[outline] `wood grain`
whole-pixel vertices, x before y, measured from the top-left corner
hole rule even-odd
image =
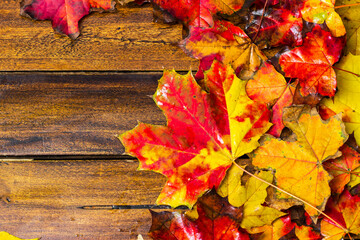
[[[134,239],[141,233],[147,240],[146,234],[151,224],[151,217],[147,209],[99,210],[85,210],[78,207],[92,205],[135,205],[154,204],[166,179],[159,174],[136,170],[138,163],[132,159],[112,160],[94,160],[94,155],[120,155],[125,150],[115,136],[133,128],[139,121],[155,124],[165,124],[165,118],[150,97],[155,91],[163,68],[181,70],[197,69],[198,62],[185,55],[176,45],[182,38],[182,26],[154,23],[152,9],[148,4],[144,7],[118,7],[117,12],[104,14],[94,13],[81,21],[81,36],[75,41],[54,32],[49,21],[34,21],[19,15],[19,0],[2,0],[0,4],[0,108],[0,156],[26,156],[51,159],[59,155],[75,155],[80,158],[93,160],[76,160],[8,161],[0,161],[0,228],[20,238],[34,238],[39,237],[43,240],[70,240],[74,239],[89,240]]]
[[[108,155],[121,154],[125,151],[116,136],[135,127],[138,121],[155,124],[166,124],[165,118],[151,97],[157,89],[157,82],[162,73],[129,74],[77,75],[46,74],[0,75],[0,147],[0,155],[14,156],[19,155],[97,155],[104,154]]]
[[[99,239],[103,240],[118,239],[135,239],[138,234],[146,235],[151,223],[151,217],[147,209],[111,210],[85,210],[77,208],[84,205],[111,204],[154,204],[159,193],[165,181],[164,177],[159,174],[146,171],[136,171],[137,162],[133,160],[61,161],[51,161],[2,162],[0,168],[1,183],[0,188],[0,202],[1,208],[0,221],[1,229],[22,238],[32,238],[39,237],[43,240]]]
[[[5,207],[4,212],[0,217],[1,221],[1,229],[23,239],[29,239],[41,237],[41,240],[129,240],[136,240],[138,235],[141,234],[145,240],[150,238],[146,237],[151,225],[151,216],[148,210],[124,210],[102,211],[96,210],[92,211],[73,208],[67,209],[50,209],[33,206],[31,207],[23,207],[15,209]]]
[[[93,13],[83,19],[80,24],[81,36],[74,41],[65,36],[60,36],[53,31],[50,21],[36,21],[20,16],[20,5],[18,0],[1,0],[0,5],[0,71],[30,71],[41,70],[64,71],[129,71],[158,71],[164,68],[182,70],[197,69],[197,61],[189,57],[176,45],[182,38],[182,25],[173,25],[153,23],[153,10],[149,4],[142,7],[118,7],[116,13]]]

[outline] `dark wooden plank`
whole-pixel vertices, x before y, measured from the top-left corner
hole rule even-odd
[[[81,21],[81,35],[77,40],[73,41],[67,37],[61,37],[53,32],[50,21],[34,21],[28,18],[20,16],[20,5],[18,0],[6,0],[0,2],[0,71],[53,70],[65,71],[70,70],[90,70],[94,71],[125,70],[133,70],[156,71],[166,68],[173,68],[180,70],[196,69],[197,61],[187,56],[176,45],[182,38],[182,26],[153,23],[153,14],[151,6],[130,8],[118,7],[117,13],[95,13],[91,14]]]
[[[146,171],[136,171],[137,162],[133,160],[122,160],[64,161],[30,161],[2,162],[0,168],[1,183],[0,188],[0,201],[1,209],[0,220],[1,230],[9,232],[19,237],[26,238],[42,237],[42,240],[99,239],[136,239],[137,234],[146,234],[151,224],[151,217],[147,209],[113,210],[86,210],[77,208],[85,205],[134,204],[154,204],[157,197],[165,181],[164,177],[159,174]]]
[[[123,153],[123,147],[115,135],[134,128],[138,121],[156,124],[163,124],[167,121],[150,96],[156,91],[157,80],[161,77],[161,73],[147,73],[145,74],[85,75],[37,74],[11,75],[0,75],[0,155],[93,155],[105,154],[110,155]]]
[[[86,205],[103,205],[116,204],[120,205],[124,204],[129,205],[154,204],[157,197],[161,189],[165,179],[162,175],[148,171],[135,171],[138,165],[137,160],[93,160],[89,161],[83,160],[60,160],[52,161],[11,161],[1,162],[0,173],[1,178],[0,191],[0,199],[9,206],[37,206],[47,208],[80,207]]]
[[[140,233],[145,240],[150,239],[147,235],[151,225],[151,216],[148,210],[124,210],[102,211],[95,210],[93,211],[77,209],[47,209],[34,206],[35,207],[24,207],[16,209],[3,208],[5,213],[0,216],[1,222],[1,231],[6,231],[14,235],[23,239],[29,239],[41,237],[41,240],[129,240],[127,239],[136,240]]]

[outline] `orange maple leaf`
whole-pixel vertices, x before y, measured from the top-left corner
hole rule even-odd
[[[253,78],[249,80],[246,86],[246,90],[248,95],[252,100],[256,101],[261,102],[268,105],[273,105],[272,110],[272,123],[274,124],[270,129],[268,133],[276,137],[280,137],[281,131],[283,130],[284,126],[282,122],[282,116],[284,107],[288,107],[293,103],[293,99],[297,81],[288,85],[282,74],[281,74],[275,70],[274,66],[269,63],[265,62],[256,73]]]

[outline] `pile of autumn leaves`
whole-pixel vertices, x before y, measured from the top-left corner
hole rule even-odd
[[[179,44],[186,53],[200,60],[200,67],[195,77],[190,73],[181,76],[174,71],[164,71],[153,99],[167,116],[167,126],[156,126],[140,123],[135,129],[123,134],[120,138],[127,152],[137,157],[140,162],[139,169],[160,172],[168,179],[156,203],[176,207],[184,205],[194,209],[188,213],[169,212],[153,213],[153,224],[150,233],[154,239],[276,239],[282,238],[317,239],[338,239],[360,233],[360,198],[347,190],[359,183],[359,154],[346,144],[348,133],[354,132],[357,141],[356,123],[359,82],[357,76],[346,71],[355,71],[351,54],[344,58],[336,75],[332,65],[339,61],[345,45],[345,28],[332,2],[312,0],[295,3],[270,1],[257,1],[251,5],[245,31],[232,23],[215,17],[215,13],[229,14],[229,10],[236,12],[242,3],[234,1],[189,1],[200,7],[198,12],[184,1],[153,1],[189,27],[189,36]],[[276,55],[270,61],[261,49],[288,46]],[[296,221],[290,212],[298,205],[304,205],[303,221]],[[273,183],[277,188],[268,187]]]
[[[258,0],[250,2],[239,0],[152,0],[162,9],[182,22],[189,31],[188,36],[180,43],[180,47],[191,56],[200,60],[200,67],[195,77],[190,73],[183,75],[165,70],[153,99],[167,117],[167,126],[157,126],[141,123],[132,130],[121,135],[120,139],[126,148],[126,152],[137,157],[140,162],[139,169],[159,172],[167,177],[167,181],[156,203],[169,205],[174,208],[183,205],[193,209],[185,213],[177,212],[152,212],[153,224],[150,234],[154,239],[294,239],[339,239],[360,233],[360,198],[355,194],[360,190],[357,186],[360,181],[360,156],[355,149],[360,142],[358,126],[360,119],[360,90],[359,65],[360,57],[351,55],[359,53],[356,38],[358,26],[351,23],[351,18],[360,16],[354,10],[342,9],[342,14],[347,16],[346,26],[348,30],[346,56],[334,67],[344,52],[346,41],[344,25],[331,0]],[[44,6],[43,2],[63,2],[55,0],[38,0],[23,6],[23,13],[38,19],[52,19],[54,28],[73,37],[79,36],[77,22],[83,15],[62,21],[61,11],[55,11],[53,16]],[[93,1],[81,7],[86,15],[91,7],[111,8],[111,1]],[[234,23],[238,16],[245,17],[246,21]],[[348,141],[349,134],[353,134],[352,141]]]

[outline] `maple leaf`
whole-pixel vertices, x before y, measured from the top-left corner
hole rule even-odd
[[[165,71],[163,77],[160,79],[158,89],[154,96],[155,101],[167,117],[167,126],[154,126],[141,123],[134,129],[123,134],[120,138],[128,153],[137,156],[140,162],[139,168],[151,170],[161,173],[169,178],[157,201],[158,204],[168,204],[174,207],[181,205],[192,207],[197,198],[213,187],[217,188],[235,159],[253,150],[259,145],[258,140],[262,134],[266,132],[271,125],[268,121],[269,113],[265,105],[254,102],[247,97],[245,90],[246,83],[237,78],[230,66],[225,66],[218,62],[214,62],[212,68],[205,73],[205,81],[209,94],[202,90],[190,73],[184,76],[179,75],[174,71]]]
[[[14,236],[6,232],[2,231],[0,233],[0,239],[7,240],[37,240],[40,238],[32,239],[21,239]]]
[[[255,0],[253,4],[255,5],[256,9],[264,9],[265,4],[266,2],[266,7],[271,8],[277,8],[289,10],[296,18],[301,18],[301,9],[305,8],[304,7],[304,0]]]
[[[219,54],[215,54],[213,55],[207,56],[203,58],[200,59],[200,62],[198,70],[195,75],[195,77],[200,83],[203,78],[204,80],[204,72],[210,69],[211,66],[214,61],[219,61],[220,63],[222,58]]]
[[[320,117],[315,108],[313,110],[308,106],[294,106],[289,108],[285,109],[283,120],[284,125],[293,131],[296,136],[297,141],[285,141],[271,137],[266,137],[259,148],[254,151],[253,160],[253,164],[260,168],[270,168],[274,170],[278,187],[317,207],[319,210],[323,210],[327,199],[330,195],[329,181],[332,179],[322,166],[322,162],[328,159],[339,155],[338,148],[343,145],[348,137],[346,133],[342,122],[339,116],[334,116],[324,122]],[[305,204],[305,209],[314,220],[316,222],[317,211]],[[278,191],[278,198],[291,198],[290,196]]]
[[[360,53],[360,45],[358,40],[360,37],[360,21],[359,6],[350,6],[352,7],[338,8],[337,11],[338,13],[341,17],[345,26],[346,32],[346,37],[347,41],[346,45],[347,53],[349,52],[355,55],[359,55]],[[357,0],[338,0],[336,5],[346,5],[357,4],[360,2]]]
[[[219,12],[230,15],[237,11],[241,9],[244,3],[244,0],[153,0],[153,2],[171,14],[178,19],[184,22],[187,26],[206,27],[212,27],[214,24],[213,15]]]
[[[247,83],[246,87],[246,91],[248,95],[252,100],[261,102],[267,104],[272,103],[279,98],[287,87],[287,83],[285,79],[282,74],[278,73],[273,66],[273,65],[265,61],[263,64],[252,78]]]
[[[331,188],[334,193],[341,193],[344,189],[345,185],[349,183],[352,177],[354,183],[359,182],[360,178],[359,173],[359,169],[357,169],[360,165],[360,155],[354,150],[346,145],[341,148],[342,156],[336,159],[327,161],[323,165],[324,167],[334,178],[331,180],[330,185]]]
[[[336,13],[334,8],[335,0],[306,0],[301,10],[302,18],[306,21],[319,24],[323,24],[325,22],[334,37],[339,37],[345,35],[346,31],[341,18],[338,13]]]
[[[74,39],[78,37],[80,33],[78,27],[78,23],[80,19],[87,15],[92,11],[97,9],[110,10],[114,9],[115,2],[111,0],[23,0],[21,10],[21,14],[32,18],[38,20],[51,20],[53,28],[60,33],[65,34]]]
[[[360,60],[360,56],[355,56],[350,53],[349,55],[342,58],[339,64],[337,64],[337,68],[342,69],[337,71],[338,85],[338,91],[335,95],[334,100],[328,99],[323,99],[322,103],[336,113],[342,112],[342,119],[345,124],[346,130],[349,134],[354,133],[354,136],[358,145],[360,145],[360,107],[359,103],[360,83],[360,75],[356,75],[352,73],[360,74],[360,68],[358,64],[357,64]]]
[[[359,178],[360,172],[360,167],[359,167],[355,169],[354,169],[351,174],[349,183],[347,185],[351,188],[355,187],[356,185],[360,184],[360,176]]]
[[[298,238],[299,239],[313,240],[317,240],[322,239],[322,238],[320,234],[321,233],[315,232],[313,228],[309,226],[299,226],[295,225],[295,234]]]
[[[296,224],[295,223],[291,221],[291,219],[290,215],[289,215],[279,218],[273,222],[271,226],[266,225],[262,227],[254,228],[249,232],[254,233],[262,233],[255,239],[258,240],[276,240],[280,239],[284,236],[291,232],[294,228]]]
[[[281,55],[279,61],[283,71],[284,71],[286,77],[299,78],[301,89],[301,93],[305,96],[318,93],[324,96],[332,96],[335,94],[336,86],[336,77],[334,69],[332,67],[333,64],[338,61],[343,47],[344,38],[334,38],[329,32],[322,30],[320,26],[316,25],[306,36],[303,46],[296,48]]]
[[[304,225],[299,226],[294,222],[292,220],[290,214],[279,218],[273,222],[271,226],[268,225],[261,227],[251,229],[250,233],[258,235],[253,239],[260,240],[268,240],[289,239],[294,239],[293,237],[294,233],[297,238],[301,240],[306,239],[322,239],[319,232],[314,231],[312,227]],[[309,217],[306,214],[305,212],[305,217]],[[311,223],[311,218],[310,221]]]
[[[225,178],[217,191],[221,197],[227,197],[230,204],[236,207],[240,207],[243,206],[243,217],[241,223],[241,227],[248,230],[252,228],[271,224],[276,219],[286,214],[270,207],[262,206],[267,195],[266,189],[269,185],[253,177],[248,180],[244,186],[241,185],[242,170],[237,166],[233,165],[229,170]],[[273,176],[271,172],[262,171],[255,175],[268,182],[273,182]]]
[[[275,137],[280,137],[281,133],[285,126],[284,125],[282,120],[284,108],[287,107],[291,106],[293,103],[294,93],[296,88],[297,82],[298,81],[295,82],[287,85],[286,89],[285,89],[280,97],[277,101],[272,108],[272,118],[271,123],[272,121],[273,125],[269,130],[268,133],[274,136]]]
[[[230,64],[241,79],[249,79],[266,59],[266,57],[251,40],[242,29],[226,21],[216,21],[213,27],[204,29],[199,27],[194,27],[190,29],[190,35],[185,39],[180,42],[180,45],[187,54],[195,58],[200,59],[212,56],[218,56],[218,59],[225,64]]]
[[[258,47],[263,48],[282,46],[284,45],[293,46],[302,45],[302,31],[303,25],[301,17],[295,17],[289,10],[285,9],[278,9],[270,8],[264,13],[263,9],[253,11],[249,13],[250,15],[248,23],[246,26],[245,30],[249,37],[256,43]]]
[[[152,211],[152,225],[150,231],[150,236],[154,239],[176,240],[178,239],[187,240],[206,240],[210,239],[217,240],[224,239],[245,240],[249,240],[248,234],[240,228],[238,221],[241,217],[242,209],[233,207],[227,203],[226,198],[221,198],[217,195],[211,192],[210,194],[207,194],[200,198],[196,206],[198,216],[197,219],[190,219],[187,215],[176,212],[168,212],[168,211],[157,213]]]
[[[326,214],[336,221],[335,224],[331,219],[325,218],[321,221],[321,232],[323,236],[327,239],[331,240],[335,240],[342,239],[345,235],[349,233],[360,234],[360,218],[358,217],[360,213],[360,196],[352,196],[346,189],[341,195],[337,203],[333,198],[330,198],[328,202],[326,207],[325,214]]]
[[[294,94],[297,81],[292,84],[287,84],[283,75],[277,72],[274,67],[269,63],[265,62],[256,73],[253,78],[249,80],[246,86],[246,91],[248,95],[252,100],[264,103],[265,104],[273,105],[272,110],[272,123],[274,124],[270,129],[268,133],[276,137],[280,137],[281,132],[284,127],[282,120],[282,116],[283,108],[291,105],[293,101]]]

